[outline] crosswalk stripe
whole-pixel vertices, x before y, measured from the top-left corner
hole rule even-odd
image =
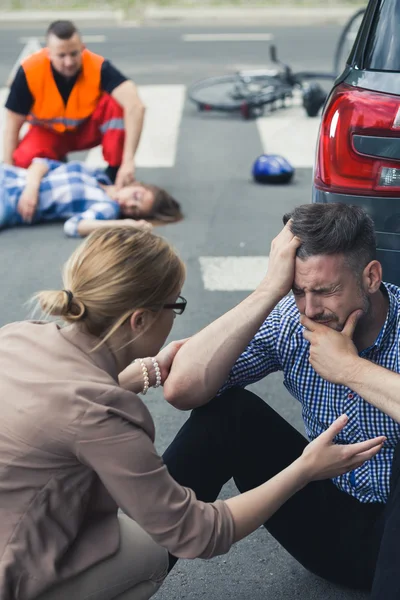
[[[295,106],[282,110],[257,119],[257,126],[260,136],[264,153],[283,155],[294,167],[301,168],[312,168],[314,164],[315,151],[320,122],[320,118],[317,117],[313,118],[306,116],[304,108],[300,106]]]
[[[25,44],[18,57],[10,73],[6,83],[8,85],[10,85],[23,59],[27,58],[29,56],[35,52],[41,49],[41,45],[39,40],[35,37],[30,37],[25,39]]]
[[[90,43],[104,43],[107,39],[106,35],[98,34],[91,34],[87,35],[83,35],[82,38],[83,42],[87,44]],[[18,41],[22,44],[28,43],[32,38],[28,37],[20,37]],[[45,44],[46,40],[45,36],[40,36],[35,39],[41,44]]]
[[[143,167],[173,167],[175,163],[178,138],[186,93],[186,86],[177,84],[175,85],[157,85],[139,86],[139,93],[146,107],[146,116],[141,140],[136,159],[137,165]]]
[[[194,33],[189,34],[183,34],[181,39],[185,42],[248,42],[271,41],[274,36],[270,33]]]
[[[250,291],[255,289],[259,284],[265,275],[268,267],[268,256],[238,256],[210,257],[204,256],[199,258],[200,267],[204,288],[209,291]]]
[[[137,167],[160,168],[173,167],[175,163],[178,138],[186,92],[186,86],[177,84],[175,85],[150,85],[138,87],[140,96],[146,107],[146,115],[141,139],[135,161]],[[85,163],[92,166],[101,166],[105,165],[100,146],[89,151]]]

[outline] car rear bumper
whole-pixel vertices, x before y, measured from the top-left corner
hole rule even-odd
[[[377,256],[383,267],[383,276],[384,280],[400,286],[400,198],[375,197],[348,195],[336,193],[331,193],[320,190],[313,186],[312,202],[321,203],[326,203],[341,202],[347,204],[361,206],[370,214],[374,221],[375,225],[377,240]]]

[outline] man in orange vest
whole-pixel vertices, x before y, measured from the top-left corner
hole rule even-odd
[[[91,148],[101,144],[104,158],[108,165],[106,173],[119,188],[134,181],[135,165],[135,153],[138,146],[143,125],[145,109],[133,82],[126,79],[109,61],[85,48],[75,25],[69,21],[56,21],[50,25],[47,31],[47,47],[25,59],[14,78],[6,104],[6,119],[4,139],[4,162],[25,168],[29,167],[33,158],[39,157],[64,161],[68,153]],[[26,136],[19,140],[20,129],[26,120],[31,124]]]

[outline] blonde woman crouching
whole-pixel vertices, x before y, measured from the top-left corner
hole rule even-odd
[[[145,600],[154,594],[168,573],[168,556],[209,558],[229,551],[231,545],[261,526],[288,498],[312,480],[331,477],[353,468],[375,454],[381,448],[384,437],[356,445],[354,451],[331,444],[333,438],[345,424],[340,418],[327,431],[313,442],[293,464],[261,486],[226,501],[202,502],[192,491],[173,480],[154,447],[154,426],[150,413],[137,394],[146,392],[148,387],[164,383],[181,343],[173,343],[160,351],[172,327],[176,312],[183,312],[185,301],[180,295],[185,275],[184,265],[166,241],[150,233],[123,228],[98,230],[76,249],[63,270],[63,290],[39,292],[36,297],[47,315],[61,317],[67,326],[61,327],[54,322],[23,322],[10,324],[0,329],[0,501],[0,596],[2,600],[113,600]]]

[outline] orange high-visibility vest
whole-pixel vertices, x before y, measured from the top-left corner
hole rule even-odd
[[[25,73],[27,84],[34,100],[28,119],[31,124],[50,128],[60,132],[75,129],[93,113],[102,94],[101,87],[101,69],[104,58],[86,49],[82,52],[82,67],[81,72],[71,92],[66,105],[57,87],[52,73],[51,64],[47,49],[42,49],[24,60],[21,65]]]

